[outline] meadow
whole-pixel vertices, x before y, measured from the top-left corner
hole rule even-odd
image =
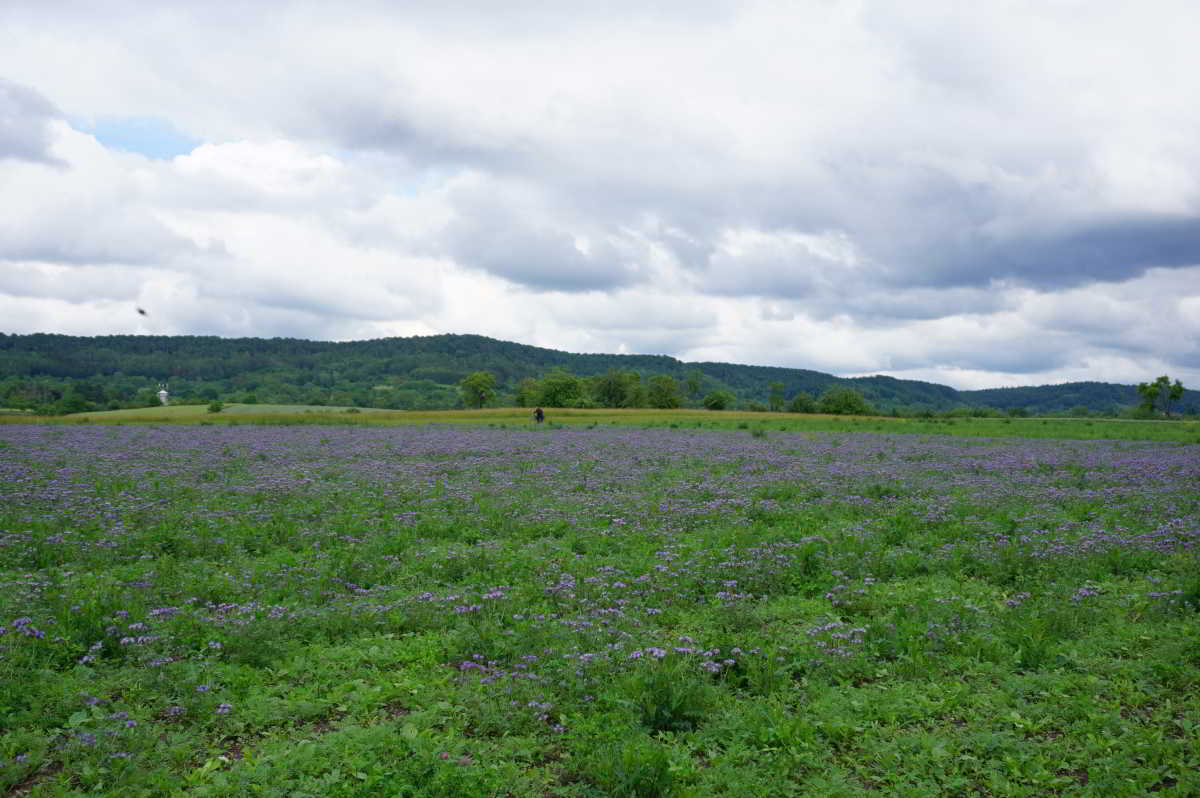
[[[1200,796],[1200,440],[1195,425],[974,420],[949,425],[885,419],[792,419],[776,414],[627,415],[554,411],[551,424],[534,428],[520,411],[487,411],[467,424],[385,424],[386,414],[326,414],[321,424],[248,413],[163,421],[0,425],[0,791],[10,795],[367,796]]]
[[[549,426],[624,426],[775,431],[789,433],[829,432],[919,434],[1089,440],[1151,440],[1200,444],[1200,420],[1139,420],[1104,418],[1077,418],[893,417],[887,416],[869,417],[729,410],[716,412],[700,409],[597,409],[547,408]],[[455,424],[528,427],[532,411],[528,408],[491,408],[475,410],[396,411],[365,408],[231,403],[217,413],[209,413],[206,405],[179,405],[82,413],[60,416],[0,415],[0,423],[93,424],[305,425],[386,425]]]

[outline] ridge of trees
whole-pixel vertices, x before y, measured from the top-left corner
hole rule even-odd
[[[664,355],[577,354],[473,335],[437,335],[344,342],[200,336],[72,336],[52,334],[0,335],[0,407],[66,412],[157,404],[158,385],[167,382],[174,402],[209,403],[215,401],[421,409],[540,403],[572,403],[604,407],[711,406],[802,412],[833,406],[823,400],[843,389],[854,392],[876,412],[911,414],[959,414],[1032,413],[1114,414],[1146,408],[1136,387],[1097,382],[960,392],[946,385],[882,376],[843,378],[813,370],[713,362],[686,362]],[[1185,390],[1169,408],[1183,414],[1200,412],[1200,395]],[[479,372],[491,375],[493,381],[467,396],[461,388],[463,381]]]

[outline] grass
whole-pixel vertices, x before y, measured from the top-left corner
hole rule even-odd
[[[83,420],[96,423],[107,423],[112,421],[154,423],[191,422],[221,418],[227,415],[244,416],[258,416],[325,415],[343,413],[353,410],[368,414],[384,412],[373,408],[351,408],[347,406],[327,406],[225,403],[219,413],[208,412],[208,405],[173,405],[72,414],[66,417],[73,421]]]
[[[594,425],[749,430],[758,434],[820,432],[952,435],[956,436],[1091,440],[1147,440],[1200,443],[1200,420],[1173,421],[1073,418],[968,418],[934,419],[838,416],[738,411],[623,409],[548,409],[548,426],[590,426]],[[227,404],[220,413],[209,413],[206,406],[175,406],[92,412],[59,417],[0,416],[0,423],[190,424],[357,425],[466,424],[477,425],[531,425],[531,411],[526,408],[494,408],[474,410],[401,411],[361,408],[316,406]]]
[[[1192,444],[897,434],[798,426],[854,421],[801,417],[795,430],[757,424],[764,414],[701,414],[733,429],[685,426],[686,414],[657,415],[554,413],[549,427],[486,410],[469,425],[445,423],[446,413],[422,424],[286,425],[4,425],[0,435],[0,791],[15,795],[226,796],[731,796],[735,795],[1186,796],[1200,794],[1200,491],[1200,448]]]

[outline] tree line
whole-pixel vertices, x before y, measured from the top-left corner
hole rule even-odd
[[[932,383],[881,376],[845,378],[805,369],[709,362],[688,363],[663,355],[576,354],[472,335],[443,335],[342,342],[289,339],[226,339],[208,336],[126,336],[0,335],[0,407],[49,413],[63,413],[154,405],[159,384],[168,383],[173,402],[206,404],[211,402],[346,406],[420,410],[470,406],[461,382],[481,370],[493,375],[491,404],[615,407],[720,407],[778,411],[849,407],[847,397],[856,395],[874,412],[903,415],[1034,414],[1170,416],[1200,412],[1200,396],[1168,381],[1151,402],[1133,385],[1087,382],[1048,386],[962,391]]]
[[[699,406],[709,410],[726,410],[739,406],[737,397],[729,390],[703,391],[703,382],[698,375],[690,375],[682,381],[668,375],[654,375],[645,380],[638,372],[612,370],[603,374],[583,377],[557,367],[540,378],[527,378],[519,384],[514,398],[516,406],[528,407],[581,408],[645,408],[672,409],[688,406]],[[775,382],[770,386],[769,405],[752,400],[739,405],[745,409],[816,413],[870,415],[876,412],[862,394],[852,388],[841,386],[830,388],[817,399],[802,391],[787,399],[783,382]],[[497,399],[496,376],[487,371],[477,371],[463,379],[460,385],[465,407],[484,408]]]

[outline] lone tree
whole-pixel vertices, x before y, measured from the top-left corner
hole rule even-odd
[[[469,407],[478,409],[483,407],[495,397],[495,377],[492,373],[485,371],[477,371],[464,378],[460,384],[465,404]]]
[[[1142,409],[1152,412],[1160,408],[1169,419],[1171,415],[1170,410],[1172,403],[1182,399],[1185,390],[1180,380],[1176,379],[1172,385],[1167,375],[1162,375],[1152,382],[1138,384],[1137,389],[1142,398]]]

